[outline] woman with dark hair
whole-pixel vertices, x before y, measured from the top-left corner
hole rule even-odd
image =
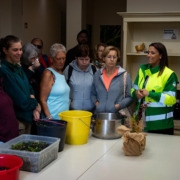
[[[149,132],[155,133],[168,134],[173,135],[174,128],[173,119],[173,106],[176,102],[176,94],[177,88],[176,90],[178,79],[176,75],[172,70],[168,68],[168,59],[167,52],[165,47],[162,43],[156,42],[158,43],[153,43],[149,45],[148,53],[147,56],[148,60],[148,64],[141,65],[136,78],[131,92],[134,99],[138,99],[136,110],[136,116],[139,110],[144,104],[147,106],[143,114],[145,125],[145,129]]]
[[[94,59],[92,63],[95,67],[96,66],[97,69],[99,69],[105,66],[105,63],[102,57],[102,53],[106,46],[104,43],[99,43],[95,45],[94,52]]]
[[[3,86],[5,91],[13,101],[14,109],[17,118],[19,123],[19,134],[30,133],[32,123],[35,118],[35,120],[39,119],[41,109],[36,99],[35,98],[33,90],[29,83],[27,78],[24,72],[19,64],[22,53],[22,45],[21,41],[18,37],[11,35],[4,37],[0,41],[0,51],[1,65],[2,67],[0,68],[1,74],[0,72],[2,79],[3,77]]]
[[[90,97],[93,79],[93,75],[96,70],[95,66],[90,64],[90,50],[88,46],[88,45],[83,44],[78,46],[75,53],[76,59],[69,64],[66,68],[63,73],[70,87],[70,101],[71,101],[70,105],[70,109],[77,110],[82,110],[93,111],[94,107],[94,105],[92,101],[91,100],[91,95]]]

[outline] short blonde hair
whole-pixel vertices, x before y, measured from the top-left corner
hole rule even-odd
[[[104,51],[103,51],[101,56],[103,57],[101,58],[105,58],[109,53],[109,52],[113,50],[117,52],[117,57],[119,60],[120,56],[120,51],[117,47],[113,46],[109,46],[105,47]]]

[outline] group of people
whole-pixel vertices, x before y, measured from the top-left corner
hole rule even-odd
[[[120,110],[130,106],[133,101],[137,101],[135,115],[137,115],[142,105],[146,104],[146,108],[143,112],[142,118],[146,122],[145,127],[146,131],[151,132],[167,134],[173,134],[173,106],[176,101],[176,88],[178,81],[176,74],[172,70],[168,68],[168,56],[165,46],[161,43],[153,43],[149,45],[147,56],[148,64],[141,65],[133,85],[130,76],[127,71],[116,63],[120,58],[120,52],[118,48],[113,46],[108,46],[102,43],[98,43],[95,47],[94,56],[92,56],[92,51],[88,44],[88,34],[86,30],[81,30],[77,36],[78,45],[71,49],[66,54],[66,49],[63,44],[55,43],[50,48],[50,57],[42,54],[43,43],[41,39],[35,38],[29,43],[22,46],[22,42],[18,37],[11,35],[5,37],[0,40],[0,134],[0,142],[5,142],[21,134],[32,132],[32,128],[33,122],[37,121],[41,118],[46,119],[60,120],[58,114],[63,111],[69,110],[83,110],[90,111],[94,113],[118,113]],[[126,81],[125,94],[124,91],[124,79],[126,73]]]

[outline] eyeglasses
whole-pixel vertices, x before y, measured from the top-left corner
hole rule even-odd
[[[114,56],[106,56],[106,58],[115,60],[119,57]]]
[[[39,49],[42,49],[42,46],[40,45],[32,44],[35,46]]]

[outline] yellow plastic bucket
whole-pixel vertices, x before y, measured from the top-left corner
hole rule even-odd
[[[88,142],[88,139],[90,131],[90,126],[92,113],[87,111],[73,110],[68,110],[70,111],[65,111],[58,114],[59,118],[68,122],[67,124],[66,133],[66,138],[65,143],[73,145],[79,145],[84,144]]]

